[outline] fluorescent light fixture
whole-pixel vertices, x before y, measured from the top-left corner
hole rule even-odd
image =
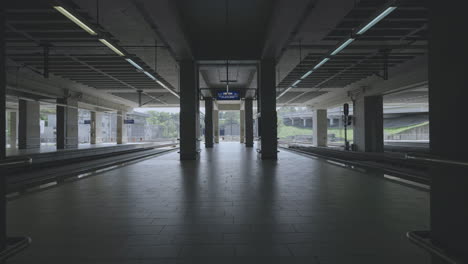
[[[285,94],[291,89],[293,88],[291,87],[289,87],[285,90],[276,98],[277,100]]]
[[[333,55],[331,56],[335,55],[341,51],[351,43],[355,40],[352,38],[349,39],[342,44],[330,54]]]
[[[99,39],[99,41],[105,45],[116,53],[120,56],[124,56],[124,54],[118,49],[106,40],[104,39]]]
[[[311,70],[306,73],[300,78],[301,80],[306,78],[307,77],[314,72],[312,71],[314,70]]]
[[[324,59],[313,68],[314,70],[320,67],[329,60],[330,60],[330,58],[326,58]]]
[[[302,80],[298,80],[294,82],[291,86],[293,87],[300,83]]]
[[[172,94],[178,98],[180,98],[179,94],[178,94],[168,87],[163,83],[161,81],[157,80],[155,81],[161,86],[167,90]]]
[[[141,67],[136,63],[132,60],[128,58],[124,59],[131,64],[136,68],[141,71],[143,71],[143,68]]]
[[[156,81],[156,79],[153,75],[148,72],[144,71],[145,76],[146,75],[153,80]]]
[[[383,19],[384,18],[389,14],[394,11],[397,7],[393,6],[390,6],[381,13],[366,25],[357,32],[356,34],[359,35],[363,34],[373,26]]]
[[[60,6],[54,6],[54,10],[55,9],[62,14],[72,21],[84,30],[88,32],[89,34],[93,35],[97,35],[97,33],[84,23],[64,8]]]

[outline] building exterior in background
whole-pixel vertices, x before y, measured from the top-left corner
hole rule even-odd
[[[146,137],[147,122],[148,124],[147,119],[149,116],[148,114],[137,112],[133,112],[129,114],[128,113],[126,119],[129,120],[134,120],[133,124],[127,124],[127,130],[128,142],[140,142],[145,141],[150,138]]]
[[[169,135],[163,126],[157,125],[149,124],[148,119],[151,115],[138,112],[127,113],[126,120],[133,120],[133,122],[129,122],[129,124],[125,124],[127,131],[128,142],[134,142],[155,141],[173,139],[174,137]],[[101,126],[101,131],[102,143],[107,143],[116,142],[117,132],[117,119],[115,113],[103,113],[101,117],[101,122],[95,125]],[[46,113],[43,120],[40,121],[40,127],[41,143],[55,144],[56,140],[56,113]],[[78,114],[78,131],[79,143],[82,144],[90,143],[91,125],[91,114],[89,110],[79,109]],[[174,125],[178,126],[178,122],[174,121]]]
[[[90,140],[91,126],[89,121],[91,120],[91,115],[90,111],[81,109],[79,109],[78,112],[78,134],[79,144],[90,143]]]

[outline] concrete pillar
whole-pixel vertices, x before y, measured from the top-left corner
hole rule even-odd
[[[90,142],[92,144],[97,144],[102,143],[102,116],[103,114],[99,112],[91,112],[91,122],[90,137],[91,135]]]
[[[245,110],[240,110],[240,143],[245,143]]]
[[[126,144],[128,139],[127,134],[127,125],[123,123],[126,118],[126,112],[124,111],[118,111],[117,114],[117,140],[116,138],[117,144]]]
[[[277,124],[276,101],[276,96],[275,59],[262,59],[259,66],[259,88],[260,114],[260,138],[261,144],[260,153],[262,159],[270,159],[277,160]]]
[[[254,130],[253,109],[253,100],[250,98],[246,98],[245,101],[245,141],[246,147],[253,147],[254,137]]]
[[[303,120],[303,127],[306,127],[307,125],[306,119],[305,118],[301,120]]]
[[[452,1],[442,4],[438,1],[429,1],[429,50],[428,54],[429,62],[429,106],[430,150],[432,154],[441,159],[464,161],[468,161],[468,142],[466,138],[466,122],[461,117],[465,116],[468,112],[466,100],[468,96],[468,79],[466,75],[466,69],[468,65],[468,35],[455,33],[466,29],[468,18],[464,1]],[[431,232],[432,242],[440,246],[448,254],[458,259],[460,263],[468,263],[468,211],[465,207],[468,203],[468,170],[466,166],[460,166],[444,163],[439,163],[430,170],[431,186],[430,201],[431,209]],[[435,257],[433,263],[444,263]]]
[[[213,146],[214,137],[213,136],[214,132],[213,125],[213,98],[211,97],[206,97],[205,100],[205,147],[208,148],[212,148]]]
[[[23,149],[40,148],[40,106],[39,102],[33,101],[28,101],[20,99],[19,102],[19,114],[18,137],[18,149]]]
[[[383,101],[381,95],[376,95],[374,96],[362,96],[356,100],[354,114],[354,143],[357,147],[357,151],[372,152],[383,152],[384,145],[383,138]]]
[[[6,159],[6,89],[6,85],[7,83],[6,78],[6,50],[5,46],[6,38],[6,29],[5,25],[6,15],[6,1],[1,1],[0,4],[0,160]],[[7,236],[6,231],[6,180],[4,176],[0,174],[0,251],[4,250],[6,246],[6,240]]]
[[[213,121],[214,137],[214,141],[215,143],[219,143],[219,111],[217,110],[213,110]]]
[[[5,159],[6,157],[6,87],[7,83],[6,76],[6,49],[5,45],[6,39],[6,31],[5,26],[6,12],[4,6],[5,4],[3,0],[0,6],[0,160]],[[4,237],[2,236],[0,239],[0,249],[4,241]],[[0,226],[0,235],[3,235],[4,235],[2,231]],[[1,221],[5,220],[3,214]],[[4,206],[3,202],[0,206]],[[0,194],[3,198],[4,195]],[[3,201],[4,198],[0,199]]]
[[[10,112],[9,115],[9,130],[10,134],[9,135],[9,139],[10,147],[12,148],[16,148],[17,136],[17,112]]]
[[[327,145],[327,130],[328,126],[327,115],[327,110],[325,109],[318,109],[314,111],[313,116],[313,145],[317,147],[326,147]]]
[[[57,121],[56,132],[57,130],[57,149],[72,149],[78,147],[78,108],[77,110],[78,103],[77,99],[70,97],[56,100],[58,104],[56,109]],[[65,107],[69,105],[71,107]]]
[[[180,138],[180,160],[194,160],[198,158],[199,147],[198,134],[197,136],[199,123],[198,114],[199,110],[198,105],[199,97],[198,92],[198,73],[196,65],[193,60],[184,60],[180,62]]]

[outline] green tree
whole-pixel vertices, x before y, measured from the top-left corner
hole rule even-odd
[[[179,119],[179,113],[173,113],[153,111],[148,111],[147,114],[151,115],[147,118],[147,122],[152,125],[156,125],[160,127],[161,128],[163,133],[162,134],[163,137],[173,138],[178,136],[178,128],[177,124]]]

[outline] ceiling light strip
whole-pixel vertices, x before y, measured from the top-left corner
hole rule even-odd
[[[324,64],[331,59],[327,57],[328,58],[325,58],[313,68],[315,70],[322,66]]]
[[[99,34],[77,17],[63,7],[61,6],[53,6],[55,9],[69,19],[91,35],[96,36]],[[142,72],[146,75],[151,79],[155,81],[161,86],[172,94],[178,98],[180,98],[180,95],[168,87],[154,76],[150,73],[146,71],[139,65],[130,58],[125,58],[126,61],[132,65],[138,70]],[[98,40],[110,49],[120,56],[125,57],[125,53],[118,48],[113,44],[107,40],[103,38],[99,38]]]
[[[99,41],[105,45],[113,51],[120,56],[125,56],[123,52],[121,51],[108,41],[105,39],[100,38]]]
[[[289,91],[292,87],[289,87],[285,90],[279,95],[278,96],[276,99],[277,100]]]
[[[144,71],[145,76],[146,75],[151,79],[155,81],[156,81],[156,79],[153,75],[146,71]]]
[[[311,70],[309,71],[303,75],[300,79],[302,80],[306,78],[311,74],[313,73],[313,70]]]
[[[362,35],[372,27],[383,19],[395,10],[398,7],[393,5],[386,8],[373,19],[368,23],[360,29],[358,31],[355,35]],[[292,84],[292,87],[290,87],[281,93],[277,98],[278,99],[279,98],[304,79],[308,77],[309,75],[313,73],[313,71],[317,69],[331,59],[328,57],[326,57],[315,66],[314,66],[313,70],[311,70],[306,73],[298,80]],[[349,45],[356,39],[354,38],[350,38],[344,42],[333,51],[330,54],[330,56],[334,56],[340,52]]]
[[[178,94],[174,91],[165,85],[165,84],[158,80],[155,81],[161,86],[167,90],[172,94],[178,98],[180,98],[180,95]]]
[[[362,35],[363,34],[372,27],[383,19],[388,15],[394,11],[397,7],[395,6],[391,6],[387,8],[381,13],[372,20],[358,31],[356,34],[358,35]]]
[[[347,40],[343,43],[330,54],[333,56],[337,54],[345,48],[355,40],[354,38],[351,38]]]
[[[126,58],[125,60],[135,67],[137,69],[140,71],[143,71],[143,68],[133,61],[132,59]]]
[[[165,89],[178,98],[180,98],[179,94],[178,94],[174,91],[168,87],[162,82],[155,77],[150,73],[146,71],[143,72],[143,73],[156,82]]]
[[[302,80],[299,80],[295,81],[292,85],[292,87],[294,87],[298,85]]]
[[[54,10],[55,9],[73,22],[84,30],[90,34],[94,36],[97,35],[97,32],[96,32],[79,19],[67,10],[61,6],[54,6]]]

